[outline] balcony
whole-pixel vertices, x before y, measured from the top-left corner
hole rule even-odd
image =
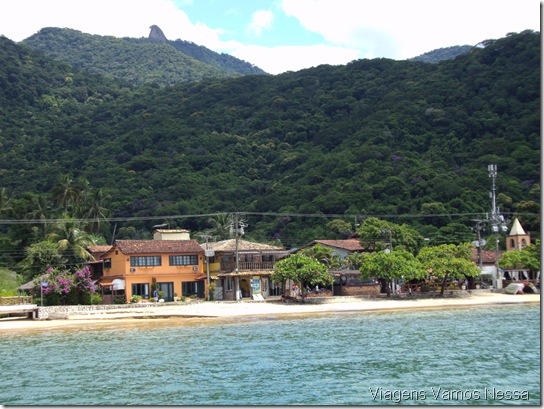
[[[258,271],[273,270],[275,262],[271,261],[261,262],[244,262],[240,261],[238,264],[239,271]],[[235,271],[236,266],[234,262],[222,262],[220,267],[221,272],[228,272]]]

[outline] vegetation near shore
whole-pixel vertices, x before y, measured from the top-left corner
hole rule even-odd
[[[363,220],[373,216],[396,225],[390,241],[395,244],[404,228],[418,233],[403,245],[415,256],[425,237],[429,246],[457,245],[475,240],[472,219],[481,218],[490,210],[488,164],[498,165],[497,204],[505,217],[517,217],[533,240],[540,237],[540,32],[525,31],[494,40],[486,40],[466,54],[437,63],[380,59],[354,61],[344,66],[323,66],[277,75],[241,75],[231,78],[186,79],[173,85],[129,82],[108,72],[92,73],[74,60],[71,65],[32,49],[32,40],[18,44],[0,36],[0,180],[0,267],[18,271],[28,278],[44,272],[44,266],[66,265],[77,269],[86,257],[79,249],[86,243],[111,243],[112,239],[150,238],[151,226],[162,223],[190,230],[194,236],[211,228],[210,218],[233,212],[246,213],[246,239],[280,244],[288,248],[299,247],[315,239],[340,239],[355,233]],[[54,30],[47,33],[55,44],[62,44],[70,36]],[[376,225],[366,242],[383,242]],[[160,71],[161,61],[150,57],[148,66]],[[151,55],[161,55],[158,47]]]

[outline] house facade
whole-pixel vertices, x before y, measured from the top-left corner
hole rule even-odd
[[[236,301],[242,299],[262,299],[283,294],[283,284],[273,282],[270,277],[274,270],[274,266],[277,261],[287,256],[290,252],[282,247],[274,246],[238,239],[230,239],[201,245],[211,256],[207,258],[209,263],[210,277],[215,286],[214,299],[219,300]]]
[[[347,296],[362,295],[372,295],[380,293],[380,285],[376,280],[368,279],[361,279],[361,273],[357,270],[351,269],[346,266],[343,268],[331,270],[335,280],[333,286],[333,295]],[[343,261],[350,255],[358,252],[362,252],[365,250],[361,245],[358,238],[356,238],[341,240],[315,240],[306,245],[301,247],[301,249],[307,248],[319,245],[330,249],[333,255],[338,256]]]
[[[193,296],[204,297],[205,292],[204,257],[204,251],[197,241],[189,239],[189,232],[184,230],[154,231],[153,240],[118,240],[104,253],[100,256],[103,264],[103,275],[99,281],[99,286],[115,291],[114,295],[119,296],[123,295],[128,303],[135,294],[148,301],[153,295],[153,287],[163,292],[162,298],[166,301],[173,301],[175,292],[178,296]]]

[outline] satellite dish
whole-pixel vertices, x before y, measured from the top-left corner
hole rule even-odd
[[[480,243],[476,240],[471,243],[476,247],[479,247]]]
[[[484,239],[480,239],[482,240],[480,242],[482,246],[485,246],[487,243],[488,242]]]

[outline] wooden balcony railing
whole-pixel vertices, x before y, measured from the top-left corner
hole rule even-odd
[[[270,261],[264,262],[244,262],[240,261],[238,264],[239,271],[254,271],[273,270],[274,266],[274,262]],[[236,266],[234,262],[229,262],[227,263],[221,263],[221,271],[226,272],[235,270]]]

